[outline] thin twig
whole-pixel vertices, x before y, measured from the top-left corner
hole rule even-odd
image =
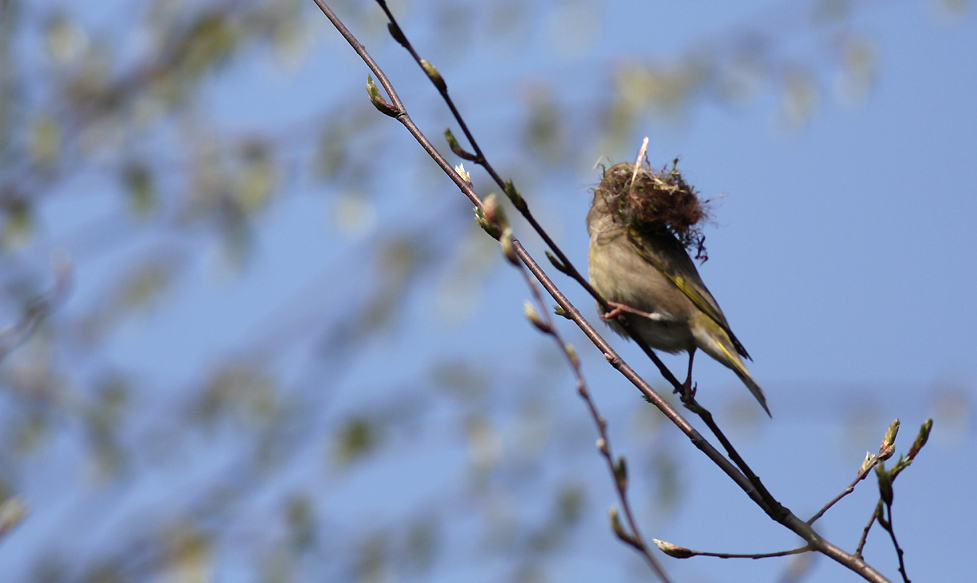
[[[897,554],[899,565],[899,571],[903,579],[904,583],[911,583],[906,572],[904,561],[904,553],[897,541],[895,531],[892,522],[892,504],[889,502],[885,502],[885,512],[887,515],[884,520],[880,514],[879,519],[879,523],[889,534]]]
[[[704,551],[699,551],[682,547],[680,552],[683,559],[695,556],[700,556],[727,559],[751,559],[755,560],[769,558],[773,558],[803,554],[814,550],[812,546],[808,544],[798,548],[789,550],[766,553],[724,553]],[[657,545],[668,544],[661,541],[655,540]]]
[[[437,83],[430,75],[424,61],[419,55],[407,38],[385,0],[376,0],[390,22],[391,32],[399,43],[407,50],[432,82],[451,112],[473,150],[473,161],[484,168],[492,179],[505,193],[509,187],[487,158],[465,120],[448,92],[446,83]],[[550,236],[548,232],[541,226],[527,205],[516,205],[517,209],[557,258],[562,265],[561,271],[576,281],[606,308],[606,303]],[[321,7],[320,0],[315,0]],[[385,83],[385,89],[390,90]]]
[[[736,464],[756,490],[758,495],[764,502],[761,506],[770,517],[779,522],[791,512],[780,504],[766,488],[760,479],[752,470],[715,422],[711,412],[696,401],[693,394],[683,395],[683,401],[688,408],[699,415],[723,446],[731,460]]]
[[[866,543],[868,534],[876,519],[882,510],[882,502],[880,499],[868,522],[864,528],[858,543],[854,554],[857,556],[861,556]]]
[[[608,362],[624,376],[653,404],[689,438],[691,442],[736,483],[756,504],[765,509],[765,502],[747,478],[727,459],[719,452],[640,376],[623,360],[569,301],[523,247],[517,241],[514,245],[516,253],[568,316],[603,353]],[[873,583],[889,583],[888,579],[857,556],[846,552],[818,535],[810,526],[785,509],[786,513],[778,522],[797,534],[818,551]]]
[[[567,314],[603,353],[611,365],[618,370],[633,384],[703,452],[733,480],[753,500],[779,522],[799,535],[817,550],[870,581],[881,583],[889,581],[859,557],[848,553],[820,537],[811,527],[784,508],[783,516],[772,515],[767,503],[748,478],[717,450],[635,372],[631,369],[582,316],[560,291],[518,241],[513,241],[514,252]],[[394,117],[407,128],[424,149],[477,207],[482,208],[481,202],[470,186],[437,151],[426,137],[412,122],[389,81],[364,48],[343,25],[323,0],[313,0],[375,74],[390,97],[395,111]],[[524,214],[563,265],[553,264],[577,281],[606,307],[606,303],[592,288],[534,219]],[[670,383],[677,388],[681,385],[649,348],[638,342]],[[489,173],[497,183],[502,181],[494,170]],[[447,91],[438,88],[443,96]]]
[[[844,490],[829,502],[807,521],[807,523],[812,525],[829,509],[843,498],[853,492],[857,484],[867,476],[868,471],[862,472],[860,471],[853,482]]]
[[[385,74],[366,49],[346,27],[327,4],[322,0],[313,0],[324,14],[376,76],[387,93],[394,108],[401,112],[394,117],[403,124],[428,154],[468,198],[474,204],[478,207],[482,206],[481,200],[470,185],[461,177],[447,161],[434,147],[424,134],[418,129],[409,116],[394,87]]]
[[[651,552],[641,533],[634,516],[627,492],[627,479],[618,473],[612,451],[605,418],[601,415],[589,392],[581,370],[579,359],[571,348],[562,338],[553,322],[551,312],[547,309],[532,277],[522,264],[516,264],[534,298],[536,305],[544,316],[543,325],[538,329],[553,337],[560,350],[567,360],[575,377],[577,392],[584,401],[598,431],[598,450],[605,461],[614,483],[617,494],[631,533],[623,533],[622,539],[639,552],[659,578],[666,583],[671,582],[660,563]],[[513,237],[512,243],[522,248]]]
[[[859,482],[863,480],[879,461],[879,456],[875,454],[869,462],[861,467],[856,477],[849,486],[830,501],[806,522],[812,525],[830,509],[834,505],[846,496],[852,493]]]
[[[881,443],[877,454],[867,454],[855,478],[847,488],[830,501],[806,522],[812,525],[835,504],[853,491],[857,484],[866,477],[871,470],[878,464],[890,458],[893,454],[895,447],[894,443],[900,427],[900,422],[898,418],[888,427]],[[926,422],[921,429],[921,436],[916,438],[923,441],[911,452],[914,456],[925,441],[932,422]],[[900,458],[900,462],[893,471],[891,479],[895,477],[903,467],[912,462],[911,457],[904,461]]]

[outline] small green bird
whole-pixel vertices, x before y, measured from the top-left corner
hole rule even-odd
[[[704,215],[694,194],[674,168],[667,174],[655,174],[644,165],[636,169],[634,164],[621,163],[606,170],[601,184],[595,191],[587,222],[590,239],[588,263],[589,279],[595,289],[612,307],[601,315],[614,331],[627,337],[627,333],[615,317],[623,313],[630,329],[650,347],[670,353],[689,352],[689,367],[686,385],[690,385],[694,352],[699,348],[735,372],[770,416],[763,392],[740,357],[751,358],[733,333],[721,309],[702,281],[686,249],[688,228]],[[668,202],[679,189],[684,189],[685,202],[694,206],[682,209],[688,219],[684,224],[672,217],[661,219],[656,213],[672,203]],[[637,213],[648,212],[642,205],[653,209],[651,221],[648,214],[636,218]],[[648,199],[653,188],[657,199]]]

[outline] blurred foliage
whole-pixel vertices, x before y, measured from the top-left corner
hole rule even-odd
[[[9,531],[15,527],[28,513],[28,508],[22,499],[15,497],[5,497],[0,504],[0,537],[4,536]]]
[[[565,398],[565,371],[550,351],[531,361],[486,358],[487,346],[412,346],[403,329],[464,323],[498,261],[495,246],[469,240],[471,212],[415,194],[448,188],[418,149],[405,152],[399,127],[376,114],[362,96],[363,67],[356,63],[348,92],[267,92],[302,67],[319,71],[316,84],[341,86],[351,55],[310,2],[297,0],[150,0],[84,5],[55,1],[1,0],[0,5],[0,363],[0,538],[16,535],[28,507],[46,503],[52,529],[35,535],[36,547],[23,551],[30,582],[213,581],[248,572],[267,582],[318,580],[386,581],[441,569],[460,570],[488,556],[517,556],[513,580],[546,580],[547,563],[570,549],[584,513],[607,502],[606,476],[545,478],[538,468],[549,457],[593,459],[589,419],[553,419],[550,399]],[[705,99],[740,107],[766,91],[781,96],[776,118],[786,126],[803,126],[816,114],[833,77],[839,99],[862,101],[875,80],[879,57],[872,41],[846,24],[861,2],[822,1],[789,10],[792,26],[780,27],[779,15],[693,43],[684,56],[614,59],[591,81],[607,90],[584,104],[530,73],[519,113],[501,122],[520,172],[543,172],[630,148],[641,121],[680,120]],[[206,278],[215,270],[245,282],[250,271],[296,258],[271,254],[265,234],[281,213],[307,214],[309,191],[325,217],[326,236],[316,249],[327,269],[296,294],[277,284],[247,311],[271,313],[266,322],[215,350],[203,341],[217,336],[218,317],[199,308],[196,296],[236,293]],[[398,2],[394,8],[439,51],[462,65],[476,51],[494,54],[523,50],[547,3],[500,0],[478,5],[447,0],[422,7]],[[671,509],[682,502],[680,463],[657,444],[641,451],[656,507]],[[344,0],[334,6],[361,39],[399,59],[375,5]],[[786,37],[799,31],[826,42],[818,63],[799,60],[781,49]],[[550,15],[559,26],[592,25],[596,3],[574,2]],[[430,451],[440,451],[427,488],[402,483],[406,460],[425,463]],[[66,249],[82,282],[68,303],[65,269],[48,265],[48,255]],[[389,371],[387,353],[416,351],[422,361],[416,369]],[[589,36],[552,35],[557,50],[585,51]],[[456,524],[476,518],[481,537],[457,537]],[[661,425],[644,418],[634,422],[643,444]],[[437,287],[440,311],[417,305]],[[38,481],[60,484],[57,505]],[[955,408],[960,393],[944,392],[940,406]],[[139,363],[126,360],[134,345],[147,346]],[[464,96],[476,106],[488,103],[490,92]],[[959,14],[961,1],[942,1],[946,14]],[[150,333],[165,336],[164,349],[145,340]]]
[[[345,426],[340,429],[336,438],[336,445],[335,458],[340,465],[346,465],[371,452],[381,444],[382,438],[381,430],[376,424],[365,418],[357,417],[346,420]]]

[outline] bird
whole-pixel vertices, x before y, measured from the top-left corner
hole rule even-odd
[[[689,365],[685,388],[691,389],[692,364],[695,353],[698,348],[732,370],[744,383],[769,416],[770,412],[763,392],[742,360],[752,358],[733,333],[723,312],[703,282],[683,243],[673,229],[632,219],[627,211],[633,186],[649,176],[661,183],[662,176],[636,164],[620,163],[606,170],[600,187],[596,189],[586,220],[589,235],[588,276],[592,286],[609,304],[608,308],[597,302],[602,318],[616,333],[628,338],[628,330],[652,348],[669,353],[689,352]],[[627,321],[627,330],[617,319],[622,316]]]

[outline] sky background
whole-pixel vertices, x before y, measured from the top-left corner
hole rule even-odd
[[[876,449],[889,422],[902,419],[896,455],[906,452],[921,422],[935,418],[930,443],[896,482],[894,521],[912,581],[955,581],[977,571],[972,532],[977,518],[975,437],[977,218],[977,26],[970,3],[902,2],[838,3],[852,10],[845,19],[815,26],[806,8],[782,2],[577,2],[512,4],[520,23],[498,37],[486,26],[491,13],[461,2],[448,6],[472,20],[444,20],[444,5],[419,2],[393,5],[409,38],[439,69],[487,155],[504,176],[513,176],[540,220],[580,270],[587,263],[585,217],[601,161],[632,160],[645,135],[652,166],[663,166],[678,156],[683,173],[705,198],[718,197],[707,236],[709,259],[699,271],[752,357],[750,369],[766,393],[773,418],[768,420],[730,371],[700,355],[694,369],[701,403],[712,409],[772,493],[803,518],[848,486],[867,451]],[[219,247],[197,232],[174,243],[189,267],[167,293],[164,307],[122,322],[106,341],[103,359],[140,381],[122,439],[145,455],[121,482],[93,480],[78,431],[62,431],[41,454],[17,463],[17,491],[29,501],[32,514],[0,543],[0,582],[39,580],[37,564],[55,552],[72,580],[83,580],[84,566],[143,535],[142,524],[195,513],[201,493],[232,474],[253,446],[228,429],[186,434],[169,429],[198,391],[210,362],[260,360],[289,387],[313,387],[289,454],[259,478],[230,511],[197,517],[225,531],[204,581],[258,581],[250,545],[276,534],[272,517],[287,492],[308,492],[320,517],[325,549],[296,568],[297,580],[356,580],[342,566],[343,534],[449,507],[438,566],[425,574],[385,573],[379,580],[474,581],[518,580],[520,553],[485,545],[485,523],[545,520],[556,483],[575,482],[587,491],[582,524],[544,568],[549,581],[644,580],[644,565],[608,531],[605,509],[616,502],[586,411],[555,351],[521,316],[526,285],[470,220],[470,205],[422,154],[406,131],[373,111],[363,92],[367,69],[314,7],[305,7],[304,56],[283,67],[265,53],[237,61],[204,90],[199,108],[222,131],[239,135],[265,128],[285,138],[288,156],[308,154],[302,121],[320,112],[378,117],[350,146],[370,153],[372,192],[320,184],[299,164],[283,165],[282,194],[257,222],[252,257],[240,272],[222,266]],[[769,552],[797,546],[796,537],[772,522],[673,428],[663,426],[639,395],[567,321],[560,329],[582,354],[585,378],[610,426],[612,445],[637,468],[631,488],[644,535],[695,549],[723,552]],[[83,313],[104,294],[103,281],[170,235],[92,234],[91,224],[118,216],[116,186],[94,173],[43,205],[44,226],[18,260],[42,266],[54,249],[65,249],[75,260],[76,288],[56,320]],[[627,63],[683,63],[692,57],[720,63],[738,41],[759,38],[772,64],[739,99],[719,99],[715,87],[690,95],[679,107],[638,115],[624,144],[601,143],[592,129]],[[406,294],[390,330],[316,365],[313,329],[344,335],[340,316],[391,281],[373,263],[372,243],[399,228],[419,235],[433,263]],[[335,10],[366,29],[351,27],[390,76],[413,118],[442,151],[448,112],[403,50],[377,27],[376,10],[345,1]],[[393,424],[385,446],[352,470],[322,470],[323,443],[346,418],[365,412],[409,418]],[[571,120],[561,139],[565,159],[529,166],[518,130],[530,105],[545,97]],[[481,428],[452,396],[430,388],[432,363],[464,361],[494,388],[473,405],[494,422],[488,445],[470,437]],[[776,581],[784,562],[700,559],[662,561],[676,581]],[[878,498],[871,478],[817,523],[827,539],[852,550]],[[117,32],[122,55],[138,55],[144,42],[120,2],[82,13],[64,4],[84,25]],[[838,47],[850,36],[870,46],[871,82],[863,87],[844,76]],[[876,527],[866,547],[866,559],[893,580],[898,577],[893,547]],[[635,347],[608,332],[608,340],[658,388],[665,385]],[[859,580],[822,557],[806,582]],[[590,298],[556,271],[550,275],[586,315],[595,316]],[[677,465],[672,506],[659,505],[662,464]],[[540,261],[544,248],[524,224],[514,218],[515,233]],[[481,466],[504,466],[475,497],[458,494],[478,482]],[[790,111],[783,88],[794,75],[808,95]],[[23,58],[44,63],[36,37],[20,37]],[[480,195],[494,190],[485,174],[469,167]],[[178,580],[180,572],[162,569],[140,580]],[[184,159],[161,138],[153,155]],[[672,370],[684,371],[684,356],[665,358]],[[60,5],[46,1],[35,8],[39,15]]]

